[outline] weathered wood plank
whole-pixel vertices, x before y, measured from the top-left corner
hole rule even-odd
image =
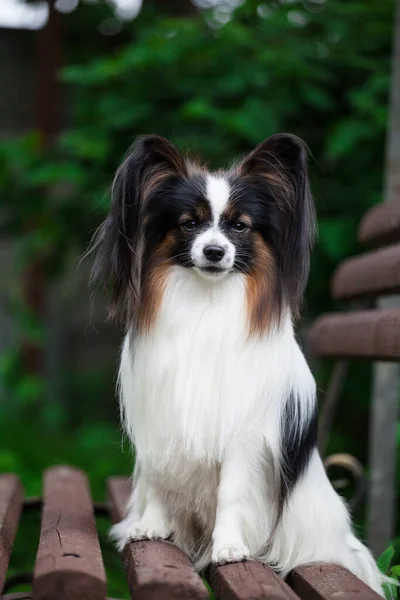
[[[332,283],[332,294],[335,299],[340,300],[344,300],[377,297],[378,296],[400,293],[400,243],[386,248],[372,252],[367,253],[361,256],[349,259],[343,262],[338,268],[334,276]]]
[[[344,568],[336,565],[318,563],[299,567],[293,571],[290,582],[293,588],[302,600],[335,600],[339,598],[343,600],[381,600],[381,597],[354,575]]]
[[[253,561],[248,562],[229,564],[221,566],[211,566],[210,571],[209,580],[212,588],[216,596],[217,600],[299,600],[297,595],[293,591],[272,569],[266,565]]]
[[[396,434],[399,411],[400,363],[376,362],[373,366],[374,372],[370,413],[369,446],[369,484],[367,508],[367,522],[368,542],[375,556],[379,556],[389,544],[394,535],[396,519],[396,481],[397,451]]]
[[[17,476],[10,474],[5,474],[0,476],[0,594],[3,589],[11,553],[20,516],[22,508],[23,498],[23,489]]]
[[[194,570],[187,555],[169,542],[163,541],[144,541],[130,542],[123,551],[123,559],[131,595],[136,600],[154,600],[159,598],[165,600],[207,600],[209,596],[201,578]],[[123,518],[132,486],[126,478],[115,477],[108,480],[108,488],[112,521],[117,522]]]
[[[360,243],[371,246],[377,247],[398,242],[400,239],[400,198],[392,202],[385,202],[375,206],[368,211],[361,221],[358,235]]]
[[[317,356],[348,358],[365,358],[379,360],[400,361],[400,309],[381,309],[379,310],[369,310],[350,313],[327,314],[319,318],[310,329],[309,338],[310,352]]]
[[[79,470],[67,467],[55,467],[46,471],[44,477],[44,496],[40,539],[34,572],[33,591],[33,600],[71,600],[71,598],[79,598],[83,600],[106,600],[106,580],[88,483],[86,475]]]

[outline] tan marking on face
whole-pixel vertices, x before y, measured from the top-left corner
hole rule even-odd
[[[144,333],[149,332],[155,321],[164,294],[168,276],[168,272],[172,265],[171,256],[175,241],[175,236],[173,232],[169,232],[165,238],[155,251],[153,255],[149,273],[144,284],[142,301],[138,311],[138,317],[137,321],[139,332]]]
[[[253,224],[250,215],[244,213],[240,215],[237,220],[238,222],[242,222],[250,228],[251,228]]]
[[[228,204],[225,209],[223,213],[222,218],[227,221],[232,223],[235,222],[242,222],[251,228],[252,226],[252,221],[251,216],[245,213],[238,214],[235,204]]]
[[[183,213],[179,219],[179,225],[181,225],[187,221],[188,220],[193,220],[193,216],[189,213]]]
[[[271,251],[259,233],[255,232],[253,235],[255,236],[254,246],[255,258],[251,271],[246,275],[246,291],[247,301],[248,323],[249,332],[250,336],[260,336],[266,333],[276,318],[276,312],[278,309],[274,292],[276,280],[276,267],[274,258]]]
[[[193,220],[201,223],[207,221],[211,219],[211,212],[210,208],[205,201],[199,201],[195,206],[192,213],[187,212],[182,215],[179,219],[179,225],[182,225],[185,221],[189,220]]]

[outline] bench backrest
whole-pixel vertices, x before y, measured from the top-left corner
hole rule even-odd
[[[394,202],[379,205],[370,210],[361,222],[359,230],[359,240],[364,244],[377,248],[362,255],[346,260],[338,268],[332,280],[332,296],[339,301],[359,301],[400,293],[400,204]],[[317,320],[311,329],[309,334],[310,350],[315,356],[345,358],[364,358],[374,360],[400,361],[400,308],[387,309],[355,310],[324,315]]]

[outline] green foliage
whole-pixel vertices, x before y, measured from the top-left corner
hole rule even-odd
[[[380,556],[377,560],[378,566],[382,573],[389,577],[393,579],[394,583],[388,583],[384,585],[385,593],[387,600],[394,600],[400,597],[399,591],[400,573],[400,565],[393,565],[393,560],[396,554],[396,551],[393,545],[390,545]]]
[[[395,554],[395,550],[392,544],[378,557],[377,562],[378,566],[382,573],[387,574],[389,573],[391,563],[393,558]]]

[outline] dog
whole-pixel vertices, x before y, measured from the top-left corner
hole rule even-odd
[[[293,134],[272,135],[227,171],[210,172],[189,160],[170,142],[154,134],[137,139],[114,177],[111,211],[97,232],[93,246],[96,253],[92,275],[93,283],[102,280],[111,291],[110,316],[121,318],[127,328],[121,354],[118,384],[122,421],[136,452],[132,492],[125,519],[111,529],[120,551],[130,540],[169,539],[187,553],[199,571],[211,562],[221,564],[252,559],[270,564],[284,577],[295,567],[316,561],[344,565],[381,595],[383,579],[369,550],[354,536],[348,510],[329,482],[317,450],[317,411],[315,382],[295,337],[293,321],[298,317],[309,272],[310,254],[315,232],[315,211],[308,178],[306,144]]]

